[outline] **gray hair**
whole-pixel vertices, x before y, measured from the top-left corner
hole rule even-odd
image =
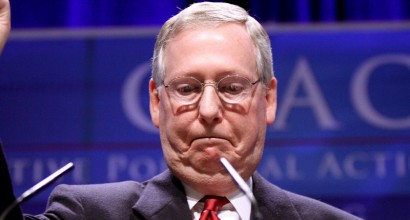
[[[198,27],[202,25],[213,26],[217,26],[224,23],[233,22],[244,24],[255,46],[256,52],[256,59],[258,74],[266,86],[268,87],[273,76],[273,64],[270,40],[266,32],[262,26],[242,8],[238,6],[226,3],[216,2],[202,2],[200,3],[195,3],[188,7],[169,19],[162,27],[156,41],[152,63],[152,76],[158,88],[163,83],[165,71],[165,66],[164,62],[165,58],[165,49],[169,40],[183,30],[193,27]]]

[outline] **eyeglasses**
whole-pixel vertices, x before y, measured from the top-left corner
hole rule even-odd
[[[220,99],[227,103],[234,104],[238,103],[242,101],[250,94],[252,90],[252,86],[259,82],[260,82],[260,78],[254,82],[252,82],[246,78],[241,76],[235,75],[229,75],[224,77],[217,82],[208,82],[204,83],[193,77],[178,77],[171,80],[167,85],[163,82],[165,88],[167,89],[171,99],[176,102],[183,105],[187,105],[194,104],[199,101],[202,95],[205,86],[212,86],[216,88],[218,96],[220,97]]]

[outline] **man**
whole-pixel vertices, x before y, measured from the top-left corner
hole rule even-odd
[[[10,10],[9,1],[7,0],[0,0],[0,55],[6,42],[10,29]]]
[[[129,181],[118,183],[73,186],[65,185],[58,186],[51,195],[46,213],[36,216],[26,216],[26,219],[211,219],[204,215],[217,215],[222,219],[254,219],[255,214],[250,202],[238,189],[219,161],[222,156],[228,159],[251,188],[259,205],[259,209],[264,219],[358,219],[352,215],[318,201],[285,191],[268,182],[255,171],[262,155],[267,125],[274,122],[276,109],[276,80],[273,75],[271,48],[268,36],[260,24],[239,7],[224,3],[197,3],[182,11],[164,24],[157,39],[153,59],[152,79],[149,84],[150,100],[150,112],[154,125],[159,128],[162,147],[169,170],[143,183]],[[215,203],[218,210],[203,210],[204,206],[210,208],[210,200]]]

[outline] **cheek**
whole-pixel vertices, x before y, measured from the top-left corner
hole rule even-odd
[[[161,96],[161,101],[159,105],[159,121],[160,129],[164,130],[165,133],[173,129],[172,127],[176,126],[178,121],[174,113],[173,105],[169,102],[168,98],[165,93],[164,91]]]
[[[187,141],[187,136],[191,128],[193,123],[191,118],[194,118],[190,112],[186,112],[182,114],[178,114],[176,109],[169,103],[165,101],[160,106],[159,123],[160,121],[160,135],[164,146],[168,146],[176,151],[181,152],[186,151],[187,146],[186,139]]]
[[[243,149],[249,153],[255,150],[255,148],[263,148],[263,143],[265,138],[266,130],[266,104],[263,99],[259,99],[252,103],[254,107],[250,108],[249,114],[247,114],[243,123],[238,124],[239,127],[238,130],[241,130],[242,135],[246,138],[247,146],[251,146],[249,149]]]
[[[258,100],[255,99],[251,106],[242,123],[240,123],[243,129],[246,133],[254,133],[258,132],[262,129],[263,131],[266,127],[266,101],[265,103],[263,98]]]

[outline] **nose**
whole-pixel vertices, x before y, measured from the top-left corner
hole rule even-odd
[[[200,121],[210,124],[220,122],[222,118],[221,106],[222,104],[220,99],[217,93],[217,89],[214,84],[210,83],[206,83],[203,88],[203,92],[200,100],[198,104],[199,118]]]

